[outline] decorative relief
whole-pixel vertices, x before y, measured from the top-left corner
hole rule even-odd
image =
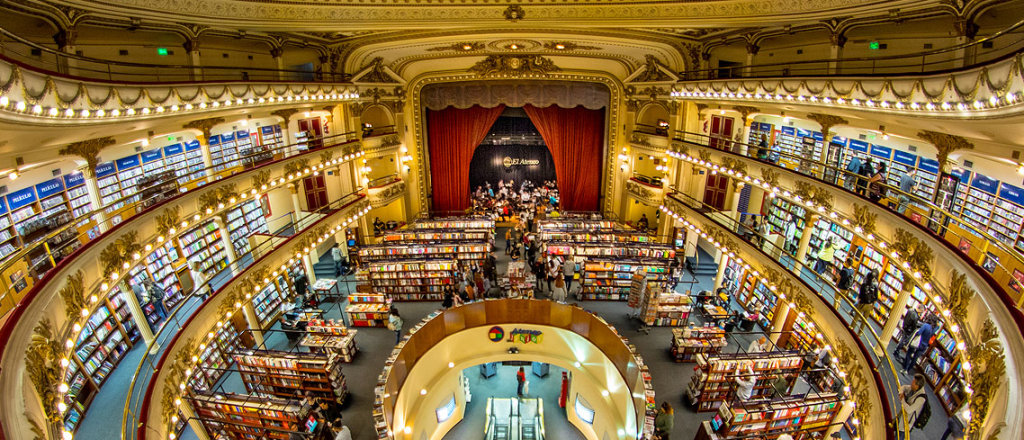
[[[648,136],[635,132],[631,134],[630,144],[646,147],[650,148],[651,146]]]
[[[59,296],[63,299],[65,306],[65,315],[69,321],[73,321],[75,317],[80,315],[80,311],[87,308],[87,303],[85,295],[84,278],[84,274],[82,270],[78,270],[76,273],[67,277],[65,286],[59,290]]]
[[[962,137],[945,133],[924,130],[917,134],[918,137],[934,145],[938,151],[937,158],[940,168],[945,170],[949,160],[948,158],[951,153],[960,150],[973,150],[975,145]]]
[[[726,156],[721,159],[721,166],[730,169],[734,170],[744,175],[748,175],[747,168],[747,163],[733,158],[729,156]]]
[[[382,57],[376,57],[370,61],[368,65],[359,69],[360,74],[353,78],[353,82],[366,83],[393,84],[401,83],[393,77],[391,72],[384,66]]]
[[[468,52],[481,50],[485,48],[485,44],[478,42],[460,42],[448,45],[429,48],[425,51],[443,52],[450,51]]]
[[[520,5],[516,4],[517,5],[511,5],[503,11],[503,15],[506,20],[514,23],[525,18],[526,15],[524,9]]]
[[[402,142],[398,135],[388,135],[381,139],[380,148],[388,148],[398,146],[402,144]]]
[[[761,180],[772,186],[778,186],[780,176],[779,172],[773,169],[769,168],[760,168]]]
[[[565,41],[559,41],[555,42],[545,42],[543,45],[544,48],[549,50],[566,51],[586,50],[591,51],[601,50],[602,48],[596,46],[580,45],[576,43]]]
[[[157,216],[155,220],[157,224],[157,235],[168,235],[170,230],[176,228],[180,222],[180,214],[181,208],[176,205],[165,209],[164,209],[162,213]],[[201,201],[203,196],[208,195],[203,193],[200,197]]]
[[[634,74],[632,79],[626,81],[631,82],[641,82],[639,83],[653,82],[674,81],[677,79],[674,75],[670,74],[670,70],[666,67],[653,55],[649,54],[645,56],[645,64],[638,69]]]
[[[299,112],[299,109],[291,108],[293,109],[282,109],[271,112],[271,115],[277,116],[282,118],[286,127],[289,123],[291,117],[295,114]]]
[[[285,164],[283,171],[286,174],[298,174],[302,172],[305,168],[308,168],[309,164],[309,159],[304,157],[303,159],[295,160]]]
[[[860,227],[865,235],[873,235],[876,229],[877,215],[873,212],[872,208],[866,205],[853,204],[854,212],[854,217],[855,225]]]
[[[481,77],[509,77],[532,76],[545,76],[560,70],[550,59],[537,55],[492,55],[483,60],[478,62],[469,70]]]
[[[87,176],[91,178],[95,178],[95,169],[99,160],[99,153],[103,148],[116,144],[116,140],[112,137],[108,137],[98,138],[72,143],[59,150],[58,154],[65,156],[70,155],[78,156],[86,160],[87,164]]]
[[[397,181],[382,188],[375,188],[368,190],[368,196],[371,206],[375,208],[383,207],[400,198],[405,194],[407,187],[406,181]]]
[[[870,415],[873,404],[868,392],[868,388],[872,386],[868,381],[861,363],[857,361],[853,351],[841,340],[837,340],[834,344],[835,359],[842,367],[847,374],[845,381],[851,390],[851,394],[850,398],[855,402],[854,413],[860,424],[860,429],[866,432],[870,432],[867,427],[870,420]]]
[[[807,114],[808,119],[818,122],[825,137],[824,141],[826,145],[830,142],[835,133],[831,131],[832,127],[840,125],[848,125],[849,121],[843,118],[834,115],[814,113]]]
[[[185,129],[195,129],[200,131],[203,136],[202,143],[208,143],[211,134],[211,130],[213,127],[224,123],[225,119],[221,117],[211,117],[213,118],[208,118],[190,121],[181,127]]]
[[[963,322],[966,320],[969,306],[977,292],[970,286],[965,275],[953,269],[950,279],[950,286],[947,301],[947,306],[952,316],[956,321]]]
[[[134,254],[142,252],[142,247],[138,242],[138,235],[136,231],[129,231],[108,245],[101,253],[99,259],[103,268],[102,272],[103,278],[109,278],[112,274],[117,273],[122,270],[124,265],[131,262]]]
[[[1006,371],[1004,349],[999,341],[999,333],[997,327],[991,319],[987,319],[983,325],[976,344],[969,347],[966,354],[972,365],[969,374],[973,390],[969,403],[972,416],[968,428],[967,432],[972,434],[969,438],[977,438],[988,417],[991,406],[1002,386]]]
[[[251,177],[252,188],[259,189],[264,189],[270,180],[270,170],[264,170],[256,173]]]
[[[634,198],[644,204],[650,206],[657,206],[661,205],[664,199],[664,188],[656,188],[644,185],[632,180],[627,180],[625,186],[628,193]]]
[[[43,318],[34,328],[30,343],[25,353],[25,369],[43,405],[44,412],[48,421],[52,423],[62,423],[62,416],[57,407],[59,395],[55,385],[63,382],[61,375],[62,369],[59,362],[62,357],[62,348],[54,333],[53,325],[49,318]]]
[[[891,246],[892,250],[898,253],[900,259],[904,260],[909,265],[912,271],[919,272],[922,279],[929,279],[932,274],[932,270],[933,254],[931,249],[924,240],[919,240],[914,234],[899,227],[895,233]],[[909,282],[919,277],[906,277]]]

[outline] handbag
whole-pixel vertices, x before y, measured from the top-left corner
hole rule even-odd
[[[909,347],[915,348],[919,346],[921,339],[921,334],[917,333],[911,340],[908,347]],[[909,352],[909,348],[908,349]]]

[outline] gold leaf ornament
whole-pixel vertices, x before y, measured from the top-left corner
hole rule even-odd
[[[34,329],[30,343],[25,353],[25,369],[43,405],[44,413],[48,421],[52,423],[62,423],[62,417],[57,408],[59,398],[57,384],[62,382],[60,362],[62,355],[62,350],[60,342],[56,341],[53,329],[53,325],[49,318],[43,318]]]
[[[75,273],[68,276],[65,286],[59,290],[59,294],[63,299],[65,306],[66,317],[71,321],[75,321],[80,314],[80,311],[87,308],[87,304],[84,285],[84,272],[79,270]]]

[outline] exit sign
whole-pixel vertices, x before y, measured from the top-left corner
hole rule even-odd
[[[881,47],[880,46],[879,42],[875,41],[873,41],[869,43],[869,48],[873,50],[877,50]]]
[[[157,51],[158,55],[163,56],[169,55],[168,54],[168,49],[166,48],[160,47],[162,48],[157,48]],[[873,43],[871,44],[875,44],[877,43]]]

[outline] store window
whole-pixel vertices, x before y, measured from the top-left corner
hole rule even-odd
[[[577,393],[577,398],[574,405],[576,413],[581,420],[591,425],[594,423],[595,412],[590,406],[588,402]]]
[[[454,394],[453,394],[440,406],[435,410],[438,423],[442,423],[448,420],[453,416],[456,409],[456,402]]]

